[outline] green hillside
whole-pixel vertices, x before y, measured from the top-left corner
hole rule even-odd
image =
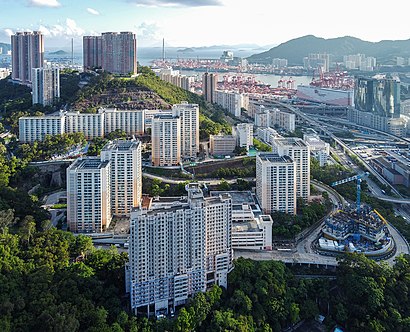
[[[273,58],[284,58],[288,59],[290,65],[299,65],[303,64],[303,58],[310,53],[322,53],[326,52],[335,56],[337,60],[342,60],[343,55],[356,54],[361,53],[370,56],[376,57],[378,61],[382,63],[393,59],[397,56],[410,57],[410,40],[397,40],[393,41],[389,40],[381,41],[376,43],[366,41],[353,37],[348,36],[328,39],[321,38],[311,35],[300,37],[281,44],[269,50],[249,57],[248,61],[252,63],[271,63]]]

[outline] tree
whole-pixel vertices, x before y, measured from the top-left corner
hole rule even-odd
[[[6,233],[9,227],[10,226],[15,223],[14,212],[14,210],[10,209],[6,210],[1,210],[0,213],[0,229],[4,235]]]

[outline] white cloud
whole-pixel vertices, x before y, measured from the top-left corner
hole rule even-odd
[[[60,7],[61,5],[58,0],[29,0],[29,4],[33,6],[42,7]]]
[[[12,37],[11,36],[13,33],[14,32],[10,29],[7,28],[3,30],[4,34],[8,36],[8,37]]]
[[[67,18],[65,22],[63,23],[52,25],[40,25],[38,29],[40,31],[46,36],[49,37],[75,37],[82,36],[85,32],[85,30],[78,26],[76,22],[73,19]]]
[[[100,15],[100,13],[96,10],[92,8],[87,8],[87,12],[93,15]]]
[[[138,26],[136,26],[137,31],[138,41],[140,45],[149,46],[157,45],[158,41],[162,40],[162,30],[160,26],[155,22],[150,22],[144,21]]]

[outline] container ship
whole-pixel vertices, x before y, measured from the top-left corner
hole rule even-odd
[[[309,85],[298,85],[296,96],[298,100],[334,106],[353,106],[354,100],[354,80],[352,77],[348,76],[346,72],[332,72],[323,74],[319,70],[320,76],[317,80],[313,79]]]

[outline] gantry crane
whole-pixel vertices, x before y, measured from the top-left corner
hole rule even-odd
[[[350,182],[356,180],[356,186],[357,190],[356,197],[356,207],[357,213],[360,213],[361,199],[361,183],[362,179],[368,175],[369,175],[369,172],[364,172],[366,173],[356,175],[342,180],[337,181],[332,183],[331,186],[334,187],[338,185]]]

